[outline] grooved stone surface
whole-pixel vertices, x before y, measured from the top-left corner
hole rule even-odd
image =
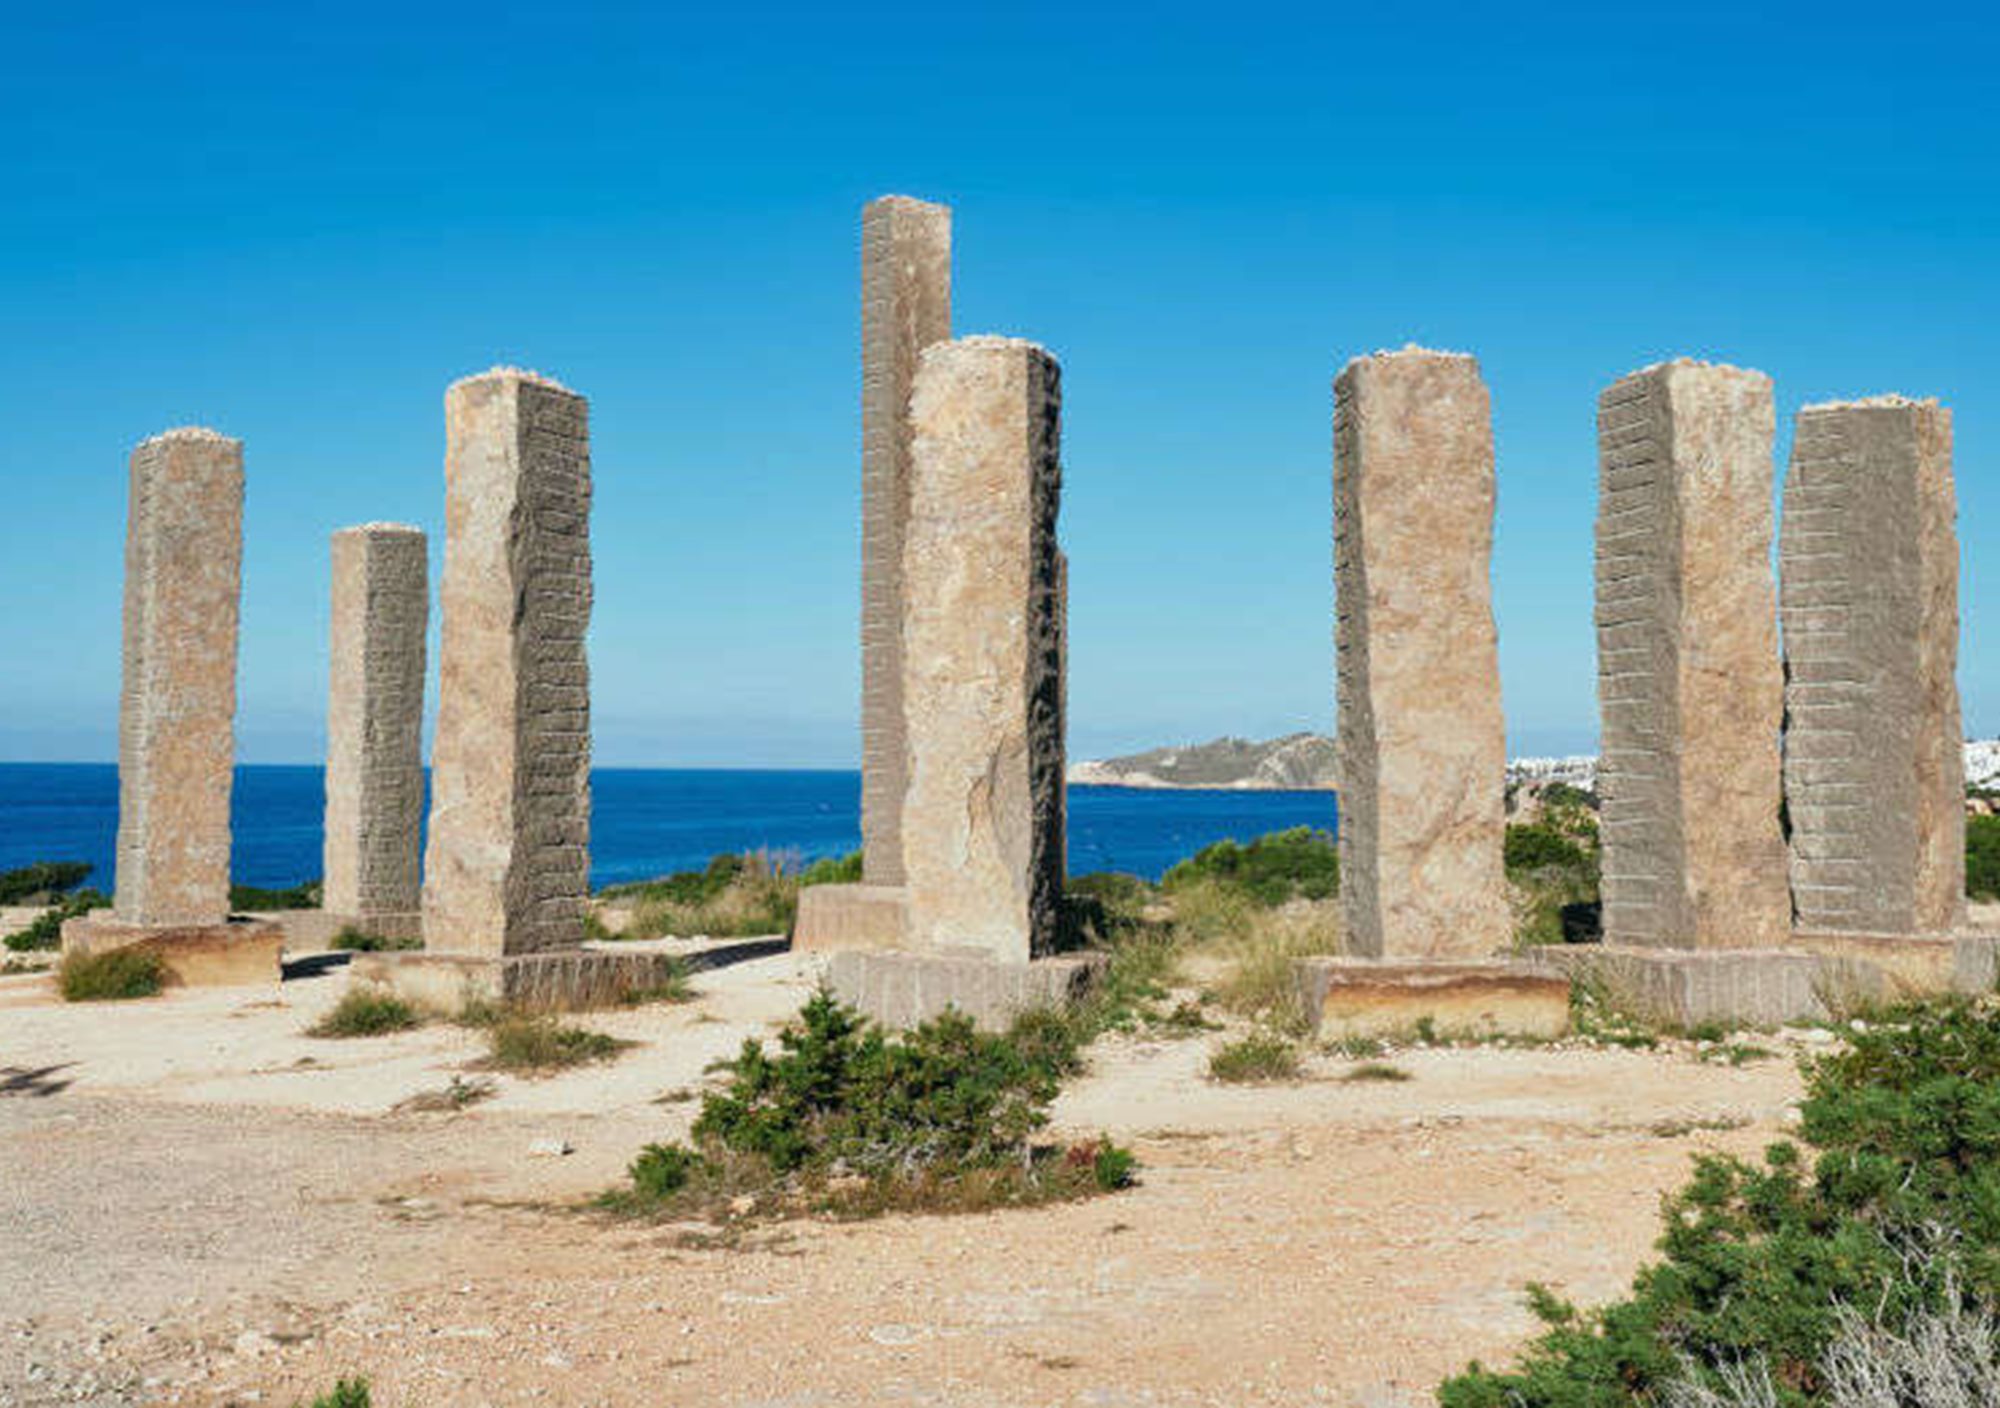
[[[1958,553],[1950,412],[1935,403],[1886,398],[1801,409],[1785,489],[1780,564],[1786,670],[1784,753],[1792,898],[1800,926],[1819,930],[1914,934],[1948,933],[1964,921],[1964,776],[1956,666],[1958,634]]]
[[[1017,963],[1046,952],[1055,939],[1063,880],[1062,621],[1056,527],[1059,502],[1059,370],[1052,356],[1032,343],[1000,338],[971,338],[933,346],[922,356],[912,400],[913,460],[905,556],[904,685],[909,773],[902,818],[908,943],[912,949],[971,948]]]
[[[586,401],[552,381],[508,368],[453,384],[447,394],[446,541],[441,600],[441,682],[423,899],[426,949],[458,954],[511,955],[571,947],[581,942],[588,885],[589,778],[589,684],[585,645],[592,593],[588,525],[591,489]]]
[[[120,813],[116,865],[115,918],[124,925],[219,925],[228,915],[230,824],[244,482],[241,442],[203,429],[169,431],[139,444],[131,456],[123,615],[123,678],[120,719]]]
[[[1484,956],[1506,945],[1512,933],[1502,867],[1505,744],[1490,577],[1495,481],[1488,394],[1472,356],[1407,349],[1353,360],[1335,381],[1334,485],[1341,899],[1350,952],[1367,957],[1430,958]]]
[[[916,953],[851,950],[832,954],[826,979],[836,996],[871,1020],[891,1028],[913,1027],[955,1009],[986,1030],[1003,1030],[1024,1011],[1059,1008],[1083,996],[1104,964],[1102,955],[1063,955],[1024,961],[995,961],[983,954]]]
[[[1596,537],[1596,609],[1602,743],[1603,933],[1610,944],[1737,950],[1781,945],[1791,925],[1780,824],[1779,740],[1782,695],[1770,561],[1773,415],[1771,379],[1754,371],[1680,360],[1645,369],[1615,382],[1599,399],[1600,490]]]
[[[899,885],[903,878],[901,816],[907,775],[902,664],[904,534],[909,510],[910,439],[908,408],[919,355],[925,347],[950,338],[950,208],[892,194],[866,205],[862,223],[862,472],[862,823],[864,879],[871,885]]]
[[[327,912],[365,922],[369,917],[415,915],[421,904],[421,826],[424,786],[421,746],[428,604],[427,542],[423,532],[403,524],[368,524],[332,534],[332,594],[325,819],[323,905]]]

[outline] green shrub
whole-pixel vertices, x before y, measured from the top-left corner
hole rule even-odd
[[[1343,1081],[1353,1083],[1396,1083],[1409,1081],[1414,1078],[1406,1069],[1378,1061],[1368,1061],[1357,1065],[1341,1077]]]
[[[313,1400],[312,1408],[372,1408],[372,1398],[368,1380],[358,1376],[352,1379],[343,1378],[337,1381],[335,1387],[327,1393],[318,1396]]]
[[[165,985],[167,976],[165,964],[158,954],[144,948],[128,947],[90,954],[73,953],[64,959],[57,972],[60,993],[66,1001],[128,1000],[156,996]]]
[[[1273,1033],[1253,1033],[1219,1049],[1211,1055],[1208,1072],[1212,1079],[1228,1083],[1264,1083],[1294,1079],[1299,1074],[1299,1057],[1291,1042]]]
[[[636,1195],[653,1200],[666,1199],[682,1191],[701,1164],[700,1156],[680,1145],[652,1143],[645,1146],[629,1168]]]
[[[1966,870],[1966,893],[1970,898],[1987,901],[2000,899],[2000,816],[1971,816],[1965,821]]]
[[[703,935],[719,937],[788,933],[794,924],[803,878],[785,857],[765,852],[717,855],[703,870],[681,872],[658,879],[613,887],[603,892],[606,898],[632,903],[633,919],[618,937],[632,939]],[[822,876],[846,874],[847,860],[823,863]]]
[[[1590,866],[1590,858],[1578,843],[1553,826],[1544,823],[1508,824],[1504,836],[1504,865],[1510,879],[1547,868],[1582,869]]]
[[[876,1211],[891,1207],[990,1206],[1037,1201],[1123,1185],[1131,1177],[1131,1155],[1102,1140],[1066,1152],[1037,1150],[1033,1138],[1046,1125],[1061,1067],[1075,1061],[1072,1033],[1050,1018],[1031,1014],[1008,1035],[986,1034],[955,1010],[901,1035],[888,1035],[821,990],[780,1034],[776,1053],[746,1039],[723,1089],[707,1094],[691,1132],[694,1146],[648,1144],[631,1168],[632,1189],[606,1198],[609,1205],[644,1208],[745,1192],[768,1203],[818,1199],[848,1210]]]
[[[39,897],[50,898],[71,891],[88,876],[93,868],[89,863],[78,861],[43,861],[0,873],[0,905],[11,906],[32,903]]]
[[[631,1044],[604,1033],[562,1024],[549,1015],[509,1012],[486,1024],[489,1053],[484,1063],[491,1068],[531,1074],[541,1074],[613,1058]]]
[[[349,924],[339,930],[328,943],[332,950],[360,952],[395,951],[408,951],[421,949],[423,945],[420,938],[382,936],[364,931]]]
[[[1303,826],[1259,837],[1246,846],[1229,839],[1212,844],[1171,868],[1162,879],[1161,888],[1170,893],[1206,880],[1239,892],[1259,905],[1272,908],[1293,898],[1326,899],[1338,894],[1338,851],[1334,836],[1328,831]]]
[[[272,888],[231,884],[229,904],[233,911],[261,912],[314,909],[321,905],[321,881],[314,880],[283,888]]]
[[[84,889],[64,898],[56,905],[46,910],[23,929],[6,936],[4,943],[7,949],[17,952],[54,949],[60,947],[62,924],[69,919],[79,917],[93,909],[107,907],[111,902],[110,898],[93,889]]]
[[[337,1004],[305,1033],[310,1036],[325,1038],[345,1038],[366,1037],[415,1028],[423,1023],[422,1014],[407,1001],[376,988],[356,986],[348,989]]]
[[[1509,1373],[1473,1368],[1440,1388],[1441,1408],[1640,1408],[1688,1376],[1719,1390],[1722,1367],[1755,1361],[1768,1365],[1779,1405],[1832,1407],[1820,1366],[1846,1315],[1861,1314],[1893,1333],[1922,1312],[1993,1302],[2000,1293],[2000,1016],[1961,1003],[1909,1012],[1853,1036],[1849,1049],[1808,1063],[1800,1132],[1810,1147],[1775,1143],[1759,1164],[1724,1156],[1700,1159],[1690,1184],[1667,1202],[1661,1261],[1639,1272],[1629,1298],[1586,1314],[1542,1292],[1533,1303],[1549,1328]]]
[[[827,884],[857,884],[863,879],[863,851],[856,850],[836,858],[822,858],[809,864],[799,875],[799,887]]]

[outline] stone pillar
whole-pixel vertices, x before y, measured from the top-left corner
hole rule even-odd
[[[903,672],[909,775],[904,801],[903,851],[911,948],[976,950],[1018,964],[1048,952],[1057,933],[1064,867],[1060,846],[1064,767],[1061,719],[1063,652],[1056,529],[1059,500],[1059,372],[1055,359],[1034,343],[977,336],[934,346],[922,354],[911,401],[912,467],[904,568]]]
[[[120,921],[142,925],[215,924],[226,919],[229,908],[230,827],[244,485],[242,443],[203,428],[172,430],[142,442],[132,454],[125,568],[123,674],[120,722],[120,797],[115,914]]]
[[[1511,924],[1503,873],[1505,738],[1489,581],[1496,479],[1488,395],[1472,356],[1408,348],[1351,361],[1335,382],[1334,483],[1342,912],[1350,952],[1363,957],[1437,960],[1485,957],[1510,944]]]
[[[586,401],[550,379],[512,369],[498,369],[454,384],[447,393],[446,546],[441,594],[441,682],[423,896],[425,942],[428,951],[494,957],[544,953],[580,945],[588,886],[590,719],[585,639],[592,599],[588,522],[591,488]]]
[[[428,608],[427,540],[420,530],[406,525],[375,523],[340,530],[331,535],[332,593],[323,899],[327,923],[385,937],[414,938],[420,933],[422,816],[424,781],[421,745]]]
[[[1791,898],[1801,929],[1898,935],[1950,933],[1964,918],[1964,812],[1962,731],[1956,677],[1959,569],[1950,412],[1933,401],[1886,397],[1805,407],[1799,412],[1784,500],[1780,563],[1785,666],[1784,784],[1789,823]]]
[[[875,887],[903,883],[901,817],[907,772],[903,690],[904,532],[910,509],[910,438],[908,408],[919,355],[926,346],[949,339],[951,212],[947,207],[892,194],[864,207],[862,233],[863,464],[862,469],[862,821],[864,883]]]
[[[141,443],[131,456],[123,616],[123,680],[120,716],[120,803],[114,908],[110,916],[83,916],[64,925],[64,949],[83,953],[142,944],[159,951],[176,981],[193,984],[276,980],[281,937],[271,925],[229,923],[233,722],[236,699],[244,479],[241,442],[202,428],[170,430]]]
[[[1642,369],[1611,385],[1599,399],[1600,485],[1596,548],[1596,617],[1601,718],[1603,936],[1612,944],[1704,949],[1756,949],[1784,943],[1791,922],[1779,819],[1781,686],[1770,558],[1773,412],[1771,381],[1762,373],[1683,360]]]

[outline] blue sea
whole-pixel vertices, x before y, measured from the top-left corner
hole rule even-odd
[[[858,849],[860,780],[857,772],[660,769],[600,769],[593,772],[592,879],[597,887],[703,866],[715,853],[764,849],[805,862]],[[1117,869],[1155,879],[1176,861],[1221,838],[1244,839],[1298,825],[1335,828],[1335,798],[1331,792],[1166,791],[1076,786],[1069,788],[1070,873]],[[0,763],[0,871],[40,860],[84,860],[95,867],[90,883],[108,892],[113,886],[118,814],[115,765]],[[323,769],[306,766],[244,766],[235,770],[233,876],[236,883],[281,888],[321,876]]]

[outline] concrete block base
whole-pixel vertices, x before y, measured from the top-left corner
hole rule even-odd
[[[1405,1036],[1424,1023],[1442,1036],[1481,1037],[1506,1034],[1552,1040],[1568,1033],[1570,1020],[1570,979],[1549,970],[1511,961],[1408,961],[1333,957],[1301,959],[1296,966],[1301,994],[1309,1022],[1322,1038]]]
[[[1995,954],[2000,953],[2000,934],[1964,933],[1922,936],[1809,931],[1795,931],[1788,946],[1832,960],[1863,964],[1879,970],[1888,1000],[1919,999],[1953,992],[1971,994],[1993,992],[2000,974]]]
[[[93,954],[136,946],[158,954],[167,969],[170,984],[182,986],[229,986],[280,982],[284,932],[278,925],[250,917],[234,917],[219,923],[188,925],[145,925],[120,922],[106,911],[66,920],[61,933],[64,956]]]
[[[1791,1022],[1832,1020],[1856,1008],[1884,1001],[1888,991],[1880,968],[1850,959],[1790,949],[1680,950],[1603,945],[1549,945],[1536,950],[1531,961],[1597,986],[1614,1008],[1644,1021],[1684,1029],[1706,1024],[1774,1026]]]
[[[355,915],[334,913],[322,910],[290,910],[265,912],[250,916],[279,925],[284,931],[287,949],[294,954],[327,950],[333,947],[333,941],[346,929],[386,940],[422,941],[422,917],[420,912],[383,915]]]
[[[827,979],[837,997],[887,1028],[910,1028],[956,1007],[984,1029],[999,1030],[1024,1011],[1061,1006],[1078,999],[1096,978],[1104,963],[1103,955],[1080,954],[1043,958],[1023,963],[998,961],[979,953],[925,953],[848,950],[832,954]]]
[[[860,949],[899,949],[905,943],[906,893],[902,887],[864,884],[813,885],[802,890],[792,940],[794,950],[824,952]]]
[[[537,1011],[579,1010],[615,1005],[632,993],[663,985],[680,968],[673,955],[647,951],[627,952],[594,948],[579,948],[543,953],[499,957],[419,952],[358,952],[349,968],[355,980],[383,985],[413,1003],[444,1012],[456,1012],[475,1002]]]

